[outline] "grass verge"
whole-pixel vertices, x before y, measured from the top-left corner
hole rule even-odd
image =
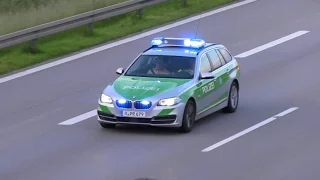
[[[142,20],[134,12],[119,16],[110,19],[95,23],[94,28],[94,35],[87,35],[87,26],[82,27],[59,33],[39,39],[38,44],[38,53],[31,53],[25,49],[30,44],[26,43],[0,50],[0,75],[4,74],[46,61],[50,59],[65,55],[109,41],[159,25],[184,17],[207,10],[235,1],[236,0],[189,0],[189,6],[185,9],[182,4],[182,0],[171,0],[145,9]]]
[[[127,1],[128,0],[0,0],[0,35],[6,34],[27,28],[46,23],[60,19],[79,14],[100,8]]]

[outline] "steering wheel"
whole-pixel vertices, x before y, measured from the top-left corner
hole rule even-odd
[[[180,71],[180,72],[175,73],[179,76],[186,77],[188,77],[192,75],[188,72],[184,71]]]

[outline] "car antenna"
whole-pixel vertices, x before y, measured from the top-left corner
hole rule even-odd
[[[198,38],[197,37],[198,32],[201,19],[201,13],[200,16],[198,20],[197,27],[194,39]]]

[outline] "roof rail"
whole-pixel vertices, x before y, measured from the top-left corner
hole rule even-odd
[[[143,52],[145,52],[151,49],[157,47],[155,46],[150,46],[150,47],[144,50]]]

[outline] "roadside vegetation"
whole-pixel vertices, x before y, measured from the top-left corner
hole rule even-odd
[[[71,16],[104,7],[123,2],[127,1],[129,0],[0,0],[0,35],[6,34],[23,29],[31,27],[56,20]]]
[[[188,0],[188,7],[183,7],[183,0],[169,0],[169,1],[144,9],[142,19],[134,12],[105,20],[94,24],[94,34],[87,34],[87,26],[82,27],[59,33],[39,39],[38,44],[38,49],[36,53],[28,51],[29,42],[12,47],[0,50],[0,75],[6,74],[6,73],[43,62],[47,60],[72,53],[87,48],[134,33],[184,17],[203,11],[208,10],[227,3],[233,2],[235,0]],[[51,3],[52,7],[51,9],[55,9],[59,3],[66,3],[67,0],[29,0],[37,3],[26,5],[24,9],[37,9],[37,7],[42,6],[49,8]],[[77,4],[91,1],[102,2],[118,2],[122,0],[69,0],[69,2],[74,2],[73,6],[82,6]],[[10,16],[7,15],[7,22],[14,21],[20,26],[25,20],[20,17],[20,21],[15,17],[11,20]],[[83,12],[87,10],[79,8],[79,9],[69,6],[73,12]],[[14,3],[26,1],[28,0],[2,0],[1,3],[5,1]],[[10,3],[6,5],[8,10],[10,7],[16,11],[22,12],[22,10],[16,10]],[[40,15],[34,15],[34,18],[38,17],[43,20],[47,18]],[[4,13],[6,11],[1,7],[0,13]],[[63,15],[63,10],[59,17],[65,17],[66,14]],[[54,11],[50,11],[49,16],[55,13]],[[36,12],[36,10],[29,10],[28,12]],[[0,19],[0,26],[3,27],[2,23]],[[52,5],[54,1],[56,5]],[[44,10],[43,15],[46,14]],[[67,13],[66,9],[64,13]]]

